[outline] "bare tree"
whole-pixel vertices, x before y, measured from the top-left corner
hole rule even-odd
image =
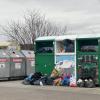
[[[32,12],[28,12],[24,17],[24,21],[22,24],[21,21],[20,21],[16,23],[15,21],[9,22],[11,23],[6,25],[8,26],[3,26],[2,28],[4,33],[12,40],[15,40],[16,42],[25,46],[25,48],[29,48],[30,49],[29,45],[25,45],[28,44],[33,44],[35,39],[36,38],[40,36],[44,36],[59,35],[63,34],[67,31],[67,27],[65,26],[66,27],[62,27],[50,22],[51,21],[46,20],[45,16],[44,15],[40,15],[42,14],[38,11],[34,11]]]

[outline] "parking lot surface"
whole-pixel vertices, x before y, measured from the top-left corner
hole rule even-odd
[[[22,81],[6,81],[4,82],[0,82],[0,100],[100,100],[100,88],[82,88],[72,87],[68,87],[52,86],[40,86],[24,85],[23,86]]]

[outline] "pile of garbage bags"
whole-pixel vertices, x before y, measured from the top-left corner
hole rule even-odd
[[[38,85],[42,86],[47,85],[60,86],[64,86],[77,87],[75,86],[80,87],[84,87],[91,88],[95,87],[95,84],[93,80],[91,79],[83,79],[85,80],[81,79],[78,79],[77,83],[75,78],[76,77],[74,77],[69,73],[64,72],[64,68],[63,70],[61,69],[59,70],[55,68],[54,69],[51,74],[50,76],[40,74],[42,73],[40,72],[32,73],[23,80],[23,84],[26,85]]]
[[[86,80],[79,79],[77,82],[77,86],[80,87],[92,88],[95,87],[95,84],[93,80],[91,79],[84,79]]]
[[[42,73],[40,72],[32,73],[23,80],[23,84],[27,85],[31,84],[29,85],[40,85],[41,86],[46,85],[61,86],[76,86],[75,82],[73,82],[73,78],[70,74],[61,72],[61,70],[54,69],[51,74],[50,76],[40,74]]]

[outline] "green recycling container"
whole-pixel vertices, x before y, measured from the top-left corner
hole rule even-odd
[[[77,59],[76,57],[77,65],[77,79],[78,79],[80,78],[85,80],[86,79],[93,79],[93,80],[95,83],[95,85],[100,85],[100,45],[99,40],[100,40],[98,36],[98,38],[92,37],[93,38],[89,37],[85,37],[87,38],[79,38],[76,40],[77,46],[76,50],[77,54]]]
[[[50,75],[54,67],[54,59],[55,61],[54,56],[54,40],[36,40],[35,43],[35,71],[37,72],[41,72],[41,73],[46,75]]]

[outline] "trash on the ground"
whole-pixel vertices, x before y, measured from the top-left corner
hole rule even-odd
[[[91,88],[95,87],[94,82],[92,79],[78,79],[77,83],[76,84],[75,77],[70,75],[69,73],[65,73],[64,70],[63,68],[63,71],[64,73],[62,73],[62,69],[60,70],[58,70],[54,68],[54,69],[51,74],[50,76],[42,75],[41,72],[32,73],[23,80],[23,84],[28,85],[37,85],[42,86],[46,85],[59,86],[65,86],[76,87],[76,86],[80,87],[84,87]]]
[[[84,87],[91,88],[95,87],[94,81],[91,79],[84,79],[86,80],[79,79],[77,82],[77,86],[80,87]]]
[[[32,72],[29,76],[26,77],[22,83],[26,85],[30,84],[33,85],[34,85],[34,82],[38,80],[42,77],[42,74],[40,72],[37,72],[33,74]]]
[[[32,73],[24,79],[23,84],[27,85],[31,84],[32,85],[38,85],[42,86],[47,85],[62,86],[70,86],[70,80],[71,76],[70,73],[67,73],[63,71],[66,69],[58,69],[54,68],[50,76],[43,75],[39,72],[33,73],[35,74]],[[72,83],[72,80],[71,81]]]
[[[68,70],[66,68],[56,67],[55,67],[51,73],[52,74],[48,76],[46,75],[42,75],[42,73],[40,72],[32,73],[24,79],[23,84],[28,85],[37,85],[42,86],[46,85],[59,86],[64,86],[77,87],[75,86],[82,87],[92,88],[96,85],[94,85],[94,81],[90,78],[91,79],[78,79],[77,84],[76,81],[75,75],[74,77],[70,72],[70,69],[69,71],[65,71]]]

